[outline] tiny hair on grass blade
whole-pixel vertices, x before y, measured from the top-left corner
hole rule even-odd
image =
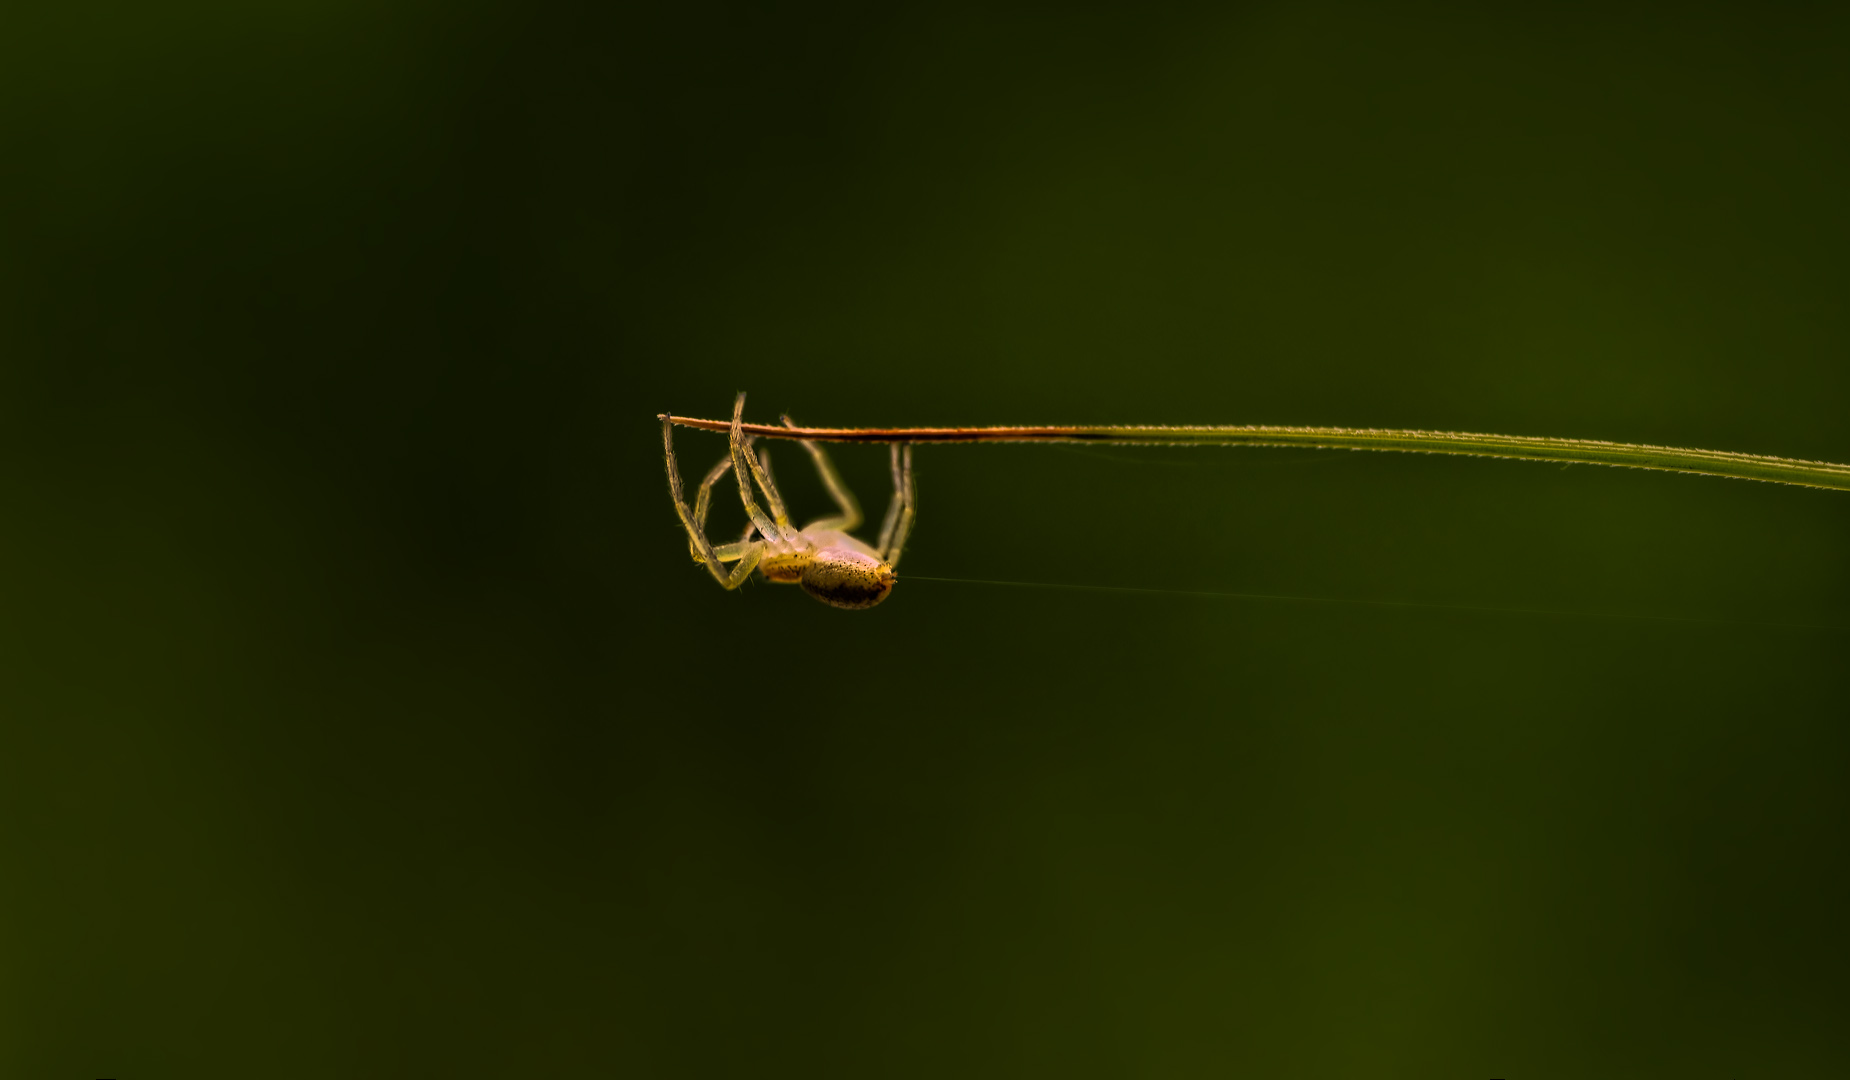
[[[812,444],[824,442],[905,444],[986,442],[1128,444],[1132,445],[1289,447],[1435,453],[1648,469],[1850,491],[1850,465],[1742,453],[1577,439],[1414,430],[1279,426],[1041,426],[870,428],[834,428],[740,424],[740,436],[756,439],[794,439]],[[709,431],[730,432],[731,422],[662,414],[664,423]]]

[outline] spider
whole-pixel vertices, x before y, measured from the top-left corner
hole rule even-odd
[[[866,609],[879,604],[889,595],[897,579],[894,570],[915,518],[915,490],[911,473],[911,444],[892,444],[891,465],[894,489],[876,547],[848,534],[862,522],[861,509],[820,445],[811,440],[799,440],[812,458],[824,484],[839,510],[837,515],[816,520],[800,530],[793,528],[768,468],[768,453],[762,460],[742,431],[744,392],[735,401],[728,456],[713,467],[701,482],[693,511],[687,506],[672,442],[673,423],[668,415],[662,415],[667,475],[676,510],[689,536],[690,552],[726,590],[735,590],[757,569],[771,582],[799,584],[810,596],[839,609]],[[737,476],[742,504],[751,521],[739,542],[714,547],[704,534],[713,486],[730,470]],[[753,498],[754,479],[770,507],[768,516]],[[736,562],[729,574],[722,564]],[[785,415],[785,427],[796,427]]]

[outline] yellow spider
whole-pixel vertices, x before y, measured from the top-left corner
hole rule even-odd
[[[877,546],[871,546],[848,534],[862,522],[861,510],[820,445],[810,440],[799,440],[813,459],[824,484],[839,509],[838,515],[817,520],[799,530],[793,527],[771,477],[741,429],[745,394],[737,395],[730,433],[730,452],[702,480],[693,511],[687,505],[672,443],[673,421],[662,415],[667,474],[677,512],[688,533],[691,553],[727,591],[738,588],[756,567],[772,582],[799,584],[806,593],[838,609],[867,609],[884,601],[896,582],[895,567],[916,515],[910,444],[892,444],[891,466],[894,488]],[[740,541],[714,547],[703,533],[713,486],[729,469],[737,476],[742,503],[751,523]],[[768,515],[753,498],[754,480],[771,509]],[[794,428],[788,417],[783,417],[784,426]],[[736,562],[730,573],[722,564]]]

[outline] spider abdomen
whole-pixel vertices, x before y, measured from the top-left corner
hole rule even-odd
[[[800,585],[808,594],[832,606],[845,609],[864,609],[877,605],[887,597],[896,581],[896,574],[888,564],[873,556],[842,547],[828,547],[815,552],[800,574]]]

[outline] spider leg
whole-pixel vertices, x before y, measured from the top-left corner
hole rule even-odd
[[[696,526],[704,532],[710,507],[712,486],[732,468],[732,461],[729,455],[716,464],[703,480],[698,493],[694,511]],[[715,550],[723,562],[739,557],[736,553],[731,555],[725,553],[739,550],[745,542],[751,540],[756,527],[748,520],[739,542],[734,544],[717,546]],[[690,539],[690,553],[696,562],[702,562],[703,557]]]
[[[890,498],[880,531],[876,548],[883,553],[890,541],[897,525],[900,508],[902,486],[900,472],[900,444],[890,444],[890,462],[894,485],[894,493]]]
[[[729,591],[736,590],[747,580],[762,558],[764,544],[756,542],[739,544],[743,548],[738,563],[722,583],[723,587]]]
[[[672,444],[672,421],[664,414],[664,445],[667,473],[672,497],[678,514],[689,535],[690,542],[697,550],[701,559],[716,580],[729,591],[738,588],[760,561],[763,551],[763,544],[744,542],[727,546],[729,557],[739,562],[728,574],[719,552],[713,548],[686,502],[677,461]],[[709,474],[715,481],[718,474]]]
[[[762,449],[757,449],[757,437],[747,437],[746,442],[747,461],[756,467],[755,478],[767,496],[773,518],[783,532],[786,540],[791,539],[794,530],[772,473],[769,445]]]
[[[693,516],[696,528],[704,532],[710,508],[712,487],[733,467],[731,458],[729,454],[713,467],[703,479],[698,490]],[[690,552],[695,561],[704,561],[701,553],[694,541],[690,538]],[[748,532],[745,538],[749,540],[749,531],[751,527],[748,523]]]
[[[755,436],[745,439],[745,454],[747,462],[759,487],[766,497],[769,511],[775,523],[788,540],[793,531],[788,513],[771,471],[769,446],[761,450],[757,449]]]
[[[847,532],[857,527],[862,521],[862,512],[855,498],[842,479],[821,445],[811,440],[798,440],[810,455],[824,484],[840,511],[838,516],[820,519],[806,526],[806,530],[836,530]],[[781,419],[786,427],[796,427],[786,414]]]
[[[915,520],[916,491],[912,471],[912,445],[908,443],[892,445],[890,462],[895,488],[881,533],[879,548],[882,559],[891,567],[896,567]]]
[[[743,540],[729,544],[719,545],[713,549],[717,558],[722,562],[730,562],[743,558],[749,548],[763,546],[755,541]]]
[[[752,459],[757,464],[762,486],[765,490],[768,502],[772,504],[771,510],[773,518],[781,522],[787,520],[787,513],[780,517],[781,494],[777,489],[771,461],[770,446],[760,449],[756,447],[757,437],[751,436],[746,438],[746,448]]]
[[[788,518],[782,503],[758,462],[742,432],[742,412],[746,395],[742,392],[737,396],[730,434],[731,456],[745,510],[762,537],[768,540],[789,540]],[[775,521],[755,501],[752,494],[752,482],[754,478],[763,490],[775,513]]]

